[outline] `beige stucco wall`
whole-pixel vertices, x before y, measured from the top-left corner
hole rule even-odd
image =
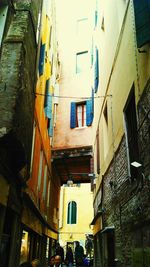
[[[99,122],[100,132],[100,154],[101,172],[99,177],[97,180],[97,191],[101,182],[102,175],[105,173],[114,155],[114,151],[116,151],[120,143],[122,137],[125,131],[124,126],[123,110],[125,106],[129,93],[133,84],[135,84],[136,103],[139,99],[149,78],[150,70],[150,52],[149,45],[144,46],[141,50],[146,50],[146,53],[139,53],[136,47],[134,24],[134,15],[132,1],[123,1],[122,5],[119,1],[110,1],[101,1],[101,5],[103,9],[102,13],[104,14],[105,22],[105,31],[99,32],[100,42],[99,46],[101,51],[101,57],[100,59],[101,69],[100,73],[101,79],[100,83],[102,84],[101,89],[102,94],[112,95],[112,97],[108,96],[102,101],[100,109],[100,118]],[[106,128],[103,112],[106,102],[107,99],[108,115],[108,125]],[[138,76],[140,77],[139,86],[138,85]]]
[[[71,1],[65,0],[63,1],[57,1],[57,18],[58,40],[59,54],[61,65],[61,74],[59,82],[60,84],[60,96],[64,97],[59,99],[59,103],[57,109],[57,118],[55,130],[54,135],[54,147],[60,148],[65,147],[83,146],[92,145],[94,140],[93,134],[95,132],[96,123],[95,125],[97,111],[96,110],[99,103],[98,100],[95,100],[95,110],[94,121],[92,126],[72,129],[70,127],[70,102],[76,102],[83,101],[87,97],[91,97],[91,68],[90,64],[91,56],[91,46],[92,38],[94,27],[94,11],[95,3],[92,1]],[[81,51],[85,51],[88,50],[89,59],[89,63],[86,70],[81,74],[76,74],[76,53]],[[77,24],[77,19],[88,18],[88,23],[87,30],[82,34],[78,31]],[[63,17],[62,14],[62,9],[63,11]]]

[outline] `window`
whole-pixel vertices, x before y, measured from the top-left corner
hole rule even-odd
[[[68,213],[67,220],[67,224],[76,224],[77,218],[77,205],[75,201],[71,201],[70,203],[69,201],[68,208]]]
[[[103,114],[103,119],[104,117],[103,122],[103,130],[102,128],[103,132],[103,139],[104,153],[103,151],[104,155],[104,158],[106,158],[109,148],[109,144],[108,129],[109,131],[108,124],[108,103],[106,102],[104,107]]]
[[[76,107],[76,123],[77,123],[76,127],[81,127],[86,126],[86,104],[84,103],[80,104],[77,104]]]
[[[8,6],[0,6],[0,47],[1,45],[3,36],[6,20],[8,10]]]
[[[76,54],[76,73],[82,73],[88,69],[89,65],[88,51],[83,51],[85,52],[80,52]]]
[[[48,119],[48,125],[47,126],[48,130],[48,134],[51,138],[53,135],[53,123],[54,125],[53,120],[54,122],[53,115],[51,119]]]
[[[86,18],[82,18],[83,19],[79,19],[77,22],[77,33],[80,35],[86,34],[84,33],[86,32],[88,27],[87,26],[88,19]]]
[[[135,97],[134,90],[132,90],[128,101],[124,110],[125,124],[126,132],[127,150],[128,156],[129,170],[129,174],[132,178],[136,178],[137,176],[137,169],[130,164],[135,161],[139,161],[139,154],[138,143],[137,124],[136,106],[135,101]]]
[[[141,1],[134,0],[134,4],[135,20],[136,33],[137,41],[137,47],[139,48],[143,46],[145,44],[149,42],[150,42],[150,6],[150,1],[148,0],[139,0]]]
[[[70,123],[70,128],[73,128],[87,126],[91,126],[93,121],[94,113],[94,96],[93,94],[91,99],[84,102],[77,103],[73,102],[71,104]]]

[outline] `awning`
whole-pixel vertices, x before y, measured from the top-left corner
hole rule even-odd
[[[100,210],[95,216],[92,221],[91,224],[92,226],[93,224],[93,235],[95,235],[99,232],[101,231],[102,227],[102,215],[101,217],[102,213]]]
[[[53,239],[57,240],[58,236],[58,234],[51,230],[47,228],[45,228],[44,234]]]
[[[113,225],[111,226],[106,227],[101,231],[101,235],[103,233],[106,233],[114,230],[115,228],[115,226]]]
[[[98,211],[97,213],[90,224],[91,225],[95,225],[96,222],[98,218],[102,215],[102,211]]]

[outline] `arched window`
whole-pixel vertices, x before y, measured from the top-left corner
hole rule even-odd
[[[67,224],[76,224],[77,218],[77,205],[75,201],[71,201],[70,203],[69,201],[68,208],[68,213],[67,220]]]

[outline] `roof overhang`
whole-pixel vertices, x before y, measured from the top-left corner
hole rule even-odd
[[[93,151],[92,146],[87,146],[85,147],[78,147],[72,148],[56,149],[52,150],[52,162],[53,172],[58,173],[56,174],[60,177],[61,183],[61,184],[65,184],[70,177],[73,181],[73,183],[86,183],[91,182],[91,176],[89,175],[91,172],[91,159],[93,155]]]

